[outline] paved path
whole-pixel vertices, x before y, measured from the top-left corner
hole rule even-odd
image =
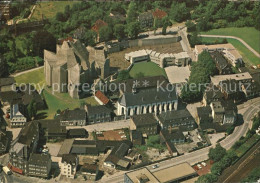
[[[244,121],[243,125],[236,127],[233,133],[230,135],[220,143],[224,148],[229,149],[231,148],[233,144],[243,136],[245,135],[248,129],[248,127],[252,117],[260,110],[259,105],[260,107],[260,96],[256,99],[251,101],[251,100],[239,106],[240,110],[238,111],[243,115]],[[191,164],[191,165],[208,159],[208,153],[209,149],[213,146],[211,146],[189,153],[167,160],[161,162],[156,164],[159,164],[159,168],[155,169],[152,168],[153,165],[151,165],[145,166],[152,172],[157,171],[161,169],[169,167],[180,163],[187,162]],[[121,172],[119,173],[103,179],[102,178],[100,182],[114,183],[123,182],[124,178],[124,173],[126,172]]]
[[[33,71],[38,70],[44,67],[45,66],[42,66],[28,70],[17,73],[10,75],[11,77],[15,77],[28,73]]]
[[[260,54],[250,46],[243,40],[240,38],[234,36],[230,36],[216,35],[199,35],[202,37],[206,37],[221,38],[228,38],[235,39],[239,41],[251,51],[255,55],[259,58],[260,58]]]

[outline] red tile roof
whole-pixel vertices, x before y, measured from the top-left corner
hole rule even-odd
[[[102,20],[100,19],[98,19],[95,23],[95,24],[92,28],[93,31],[98,32],[99,32],[99,29],[104,26],[107,26],[108,24]]]
[[[160,19],[168,15],[167,14],[165,11],[158,9],[156,9],[153,13],[153,17]]]
[[[97,91],[95,94],[95,95],[102,103],[106,105],[109,101],[109,100],[101,91]]]

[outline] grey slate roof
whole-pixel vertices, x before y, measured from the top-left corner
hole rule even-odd
[[[47,166],[49,161],[51,160],[51,158],[50,154],[37,154],[33,153],[33,155],[32,153],[29,160],[29,164],[34,164],[42,166]]]
[[[87,105],[86,108],[87,114],[90,115],[101,114],[106,113],[110,113],[113,111],[107,107],[103,105],[97,106],[93,106]]]
[[[182,109],[184,110],[168,111],[164,113],[162,113],[157,116],[160,122],[163,123],[176,123],[186,121],[194,120],[192,116],[188,110],[186,109]]]
[[[77,160],[77,155],[75,154],[65,154],[63,155],[62,156],[62,162],[65,162],[71,164],[76,164]]]
[[[66,110],[62,112],[61,117],[61,121],[66,121],[81,120],[86,120],[86,114],[85,110],[77,109],[73,110]]]
[[[135,93],[125,93],[120,97],[119,102],[121,105],[126,107],[138,105],[144,105],[148,104],[165,102],[177,100],[176,90],[170,91],[154,88],[150,88],[152,89],[146,89],[138,91]]]
[[[136,126],[143,126],[152,124],[155,125],[158,123],[157,120],[156,120],[154,115],[150,113],[147,114],[135,115],[131,117],[132,120]]]

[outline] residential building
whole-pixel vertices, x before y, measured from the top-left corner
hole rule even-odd
[[[0,130],[0,155],[2,155],[6,153],[8,149],[6,148],[8,148],[9,140],[9,139],[4,131]]]
[[[67,133],[67,137],[70,138],[87,138],[88,136],[88,132],[83,128],[79,128],[77,129],[69,129]]]
[[[81,109],[68,110],[68,109],[64,111],[60,114],[60,120],[61,126],[85,126],[86,124],[86,119],[87,119],[86,115],[86,111]]]
[[[130,133],[130,137],[131,141],[133,144],[134,145],[142,145],[143,143],[143,136],[141,131],[133,130],[131,130]]]
[[[65,177],[74,179],[76,174],[78,163],[79,165],[79,160],[77,156],[78,155],[72,154],[64,154],[62,157],[60,164],[61,174],[62,175],[67,176]]]
[[[18,128],[22,127],[26,124],[27,120],[26,113],[27,115],[27,112],[26,107],[22,104],[15,104],[11,106],[10,111],[10,127],[13,128]]]
[[[168,111],[167,112],[157,115],[157,117],[158,121],[161,128],[161,129],[168,130],[172,128],[178,127],[181,126],[185,128],[187,130],[193,130],[196,126],[195,120],[187,109],[182,109],[184,110]]]
[[[218,101],[222,101],[224,97],[224,96],[221,92],[218,87],[214,86],[212,87],[208,87],[205,91],[203,95],[203,99],[202,101],[204,106],[206,106],[210,105],[211,102]]]
[[[141,28],[149,28],[153,26],[154,22],[153,13],[151,12],[145,12],[143,13],[138,16],[138,20],[140,24]]]
[[[87,115],[87,123],[90,124],[102,122],[110,122],[112,119],[111,113],[112,115],[112,110],[107,107],[103,105],[99,106],[94,106],[86,105],[85,108]]]
[[[65,139],[67,135],[66,126],[61,126],[60,120],[57,118],[58,119],[54,119],[38,120],[33,122],[40,124],[39,125],[40,129],[42,130],[47,141],[52,139],[53,140],[61,140]]]
[[[226,100],[233,100],[237,103],[241,101],[245,98],[245,95],[242,89],[242,87],[245,85],[240,82],[234,79],[230,79],[232,80],[224,80],[220,82],[219,87],[221,92],[222,92],[225,99]],[[252,83],[245,83],[250,85]]]
[[[99,169],[98,165],[94,164],[85,164],[80,168],[80,172],[81,174],[84,178],[84,180],[95,181],[97,180],[97,177],[99,173]]]
[[[155,171],[152,172],[145,168],[138,169],[125,173],[124,178],[124,182],[127,183],[145,183],[143,182],[150,183],[161,183],[178,182],[182,182],[186,181],[187,182],[192,179],[198,176],[197,172],[186,162],[179,164]]]
[[[4,24],[9,20],[10,20],[12,15],[11,12],[11,1],[0,1],[0,14],[1,12],[0,21],[0,25],[3,24]]]
[[[220,76],[221,75],[231,74],[233,73],[231,65],[229,64],[223,55],[223,53],[222,55],[219,51],[215,51],[211,53],[210,53],[216,65],[216,67]]]
[[[153,114],[142,114],[140,115],[135,115],[131,117],[130,124],[130,130],[134,130],[139,131],[148,136],[150,135],[154,135],[158,134],[158,122]]]
[[[28,175],[31,176],[44,178],[48,178],[51,169],[51,165],[52,163],[50,154],[37,154],[33,153],[32,155],[31,153],[28,163]]]
[[[102,93],[99,89],[95,94],[95,96],[94,97],[97,102],[101,105],[106,105],[111,101],[103,94],[105,93]]]
[[[239,53],[234,47],[232,44],[228,43],[229,44],[225,44],[207,45],[195,45],[194,53],[195,55],[195,59],[198,60],[198,55],[205,50],[206,51],[211,52],[218,51],[223,52],[224,57],[227,58],[231,65],[235,66],[239,66],[243,64],[243,60],[241,55]]]
[[[251,83],[253,78],[252,77],[248,72],[246,72],[244,73],[233,74],[227,75],[221,75],[211,76],[211,81],[213,85],[218,86],[219,86],[220,82],[226,80],[235,80],[242,83],[242,84],[247,83]]]
[[[200,124],[207,123],[211,123],[213,122],[212,113],[211,107],[208,105],[204,107],[197,107],[197,123]]]
[[[175,127],[175,128],[168,130],[169,129],[165,130],[162,130],[160,131],[161,143],[170,142],[173,144],[175,144],[184,143],[186,139],[185,138],[185,137],[182,132],[178,127]]]
[[[224,118],[225,110],[221,103],[222,102],[216,101],[218,102],[212,102],[210,105],[212,113],[213,121],[213,122],[218,123],[222,123]]]
[[[20,132],[17,138],[11,143],[11,147],[9,153],[9,162],[8,167],[14,172],[21,174],[28,174],[28,162],[31,154],[36,152],[37,144],[38,146],[39,136],[39,124],[34,122],[27,122]]]

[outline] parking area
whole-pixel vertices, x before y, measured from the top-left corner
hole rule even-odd
[[[218,133],[216,134],[208,134],[208,136],[212,145],[215,145],[218,141],[220,139],[225,137],[225,133]]]
[[[192,167],[195,169],[199,176],[204,175],[210,172],[210,170],[212,166],[213,162],[209,160],[202,162],[195,165]]]

